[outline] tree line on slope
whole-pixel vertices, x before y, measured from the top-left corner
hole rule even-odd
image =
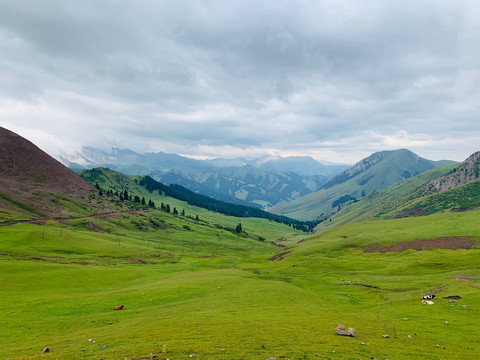
[[[288,225],[300,231],[309,232],[318,224],[312,221],[302,221],[289,218],[284,216],[273,214],[257,208],[234,204],[214,199],[204,195],[196,193],[180,185],[175,184],[167,185],[159,182],[147,175],[139,181],[139,185],[144,187],[150,192],[157,191],[162,194],[187,202],[188,204],[231,216],[240,217],[251,217],[262,218]]]

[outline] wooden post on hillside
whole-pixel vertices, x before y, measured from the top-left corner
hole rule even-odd
[[[42,239],[44,239],[45,232],[45,228],[43,227]]]

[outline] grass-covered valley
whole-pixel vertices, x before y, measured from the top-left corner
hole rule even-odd
[[[257,217],[236,217],[196,206],[144,186],[144,177],[128,176],[104,169],[88,170],[79,177],[8,132],[0,138],[0,294],[0,358],[9,359],[331,359],[474,359],[479,351],[480,265],[480,235],[477,179],[447,190],[429,192],[434,184],[455,183],[446,177],[460,173],[454,168],[436,168],[348,204],[317,227],[318,233],[306,233],[284,223]],[[355,337],[338,335],[335,330],[339,324],[356,329]],[[422,304],[422,296],[436,294],[433,305]]]
[[[242,223],[250,234],[241,236],[207,222],[196,221],[156,211],[101,220],[85,219],[33,224],[25,223],[1,227],[1,324],[0,357],[15,359],[56,358],[128,359],[151,358],[187,359],[191,356],[208,359],[327,358],[337,359],[380,358],[400,359],[423,358],[465,359],[474,358],[479,349],[478,327],[479,287],[478,211],[439,214],[426,217],[385,220],[347,225],[321,234],[303,238],[286,226],[263,220],[245,219]],[[439,238],[451,244],[446,249],[410,250],[386,253],[368,250],[370,245],[383,246]],[[334,330],[339,323],[356,329],[356,338],[338,336]],[[436,293],[435,306],[421,304],[422,295]],[[470,249],[455,249],[458,238],[466,238],[473,244]],[[211,214],[217,222],[228,228],[232,218]],[[116,305],[126,305],[122,311],[112,310]],[[449,296],[461,296],[460,300],[441,299]],[[42,354],[44,347],[50,347],[51,353]],[[287,247],[272,246],[270,241]]]

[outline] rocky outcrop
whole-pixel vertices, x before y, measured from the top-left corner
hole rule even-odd
[[[341,324],[339,324],[336,329],[335,329],[337,333],[341,335],[355,337],[356,333],[355,329],[353,328],[348,328],[348,330],[346,330],[345,326]]]
[[[440,192],[454,188],[476,180],[480,178],[480,150],[469,157],[457,167],[453,169],[451,174],[431,181],[427,185],[427,193],[431,193]]]
[[[386,151],[381,152],[377,152],[362,160],[353,165],[353,166],[340,174],[331,179],[325,186],[323,187],[327,189],[337,184],[344,182],[353,177],[365,171],[382,160],[387,156],[388,152]]]

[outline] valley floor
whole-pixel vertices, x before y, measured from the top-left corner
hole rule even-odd
[[[243,228],[250,231],[247,237],[232,233],[224,221],[236,221],[227,217],[214,223],[182,220],[156,212],[147,214],[127,215],[112,219],[69,220],[61,224],[53,221],[42,225],[22,224],[0,227],[0,309],[0,359],[267,359],[452,359],[475,359],[480,349],[480,325],[478,321],[480,305],[480,261],[478,211],[458,214],[443,214],[419,219],[404,219],[353,224],[310,237],[300,236],[288,227],[254,219],[242,221]],[[447,237],[463,237],[474,243],[470,249],[448,249],[389,251],[365,251],[368,246],[393,246],[399,243]],[[340,324],[356,329],[356,337],[339,336],[334,330]],[[433,305],[424,305],[421,300],[424,294],[436,294]],[[126,305],[120,312],[112,310],[116,305]],[[270,242],[275,242],[285,247],[272,246]],[[48,346],[50,353],[41,352]]]

